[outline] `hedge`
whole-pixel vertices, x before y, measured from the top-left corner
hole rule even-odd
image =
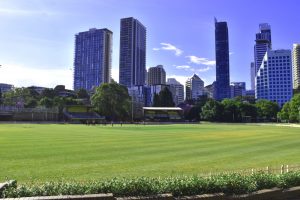
[[[55,182],[33,183],[20,184],[9,188],[3,191],[0,197],[5,198],[27,197],[38,196],[76,195],[106,193],[112,193],[116,196],[143,196],[167,193],[171,193],[175,196],[197,195],[214,193],[237,194],[245,194],[264,189],[268,189],[276,187],[284,189],[296,186],[300,186],[300,172],[291,172],[279,175],[260,172],[249,175],[244,175],[235,173],[231,174],[225,174],[217,175],[205,178],[200,176],[183,176],[163,178],[152,178],[148,177],[130,178],[118,178],[90,181],[83,182],[73,181],[65,181],[63,180]]]

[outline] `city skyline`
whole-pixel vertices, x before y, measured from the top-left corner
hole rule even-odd
[[[134,17],[147,27],[147,58],[146,68],[158,65],[164,65],[168,78],[175,78],[183,84],[194,73],[198,74],[201,79],[205,81],[205,85],[211,84],[215,79],[214,23],[213,18],[228,22],[229,35],[230,67],[230,81],[245,81],[250,89],[250,63],[253,59],[253,46],[259,23],[269,23],[272,28],[273,49],[292,49],[293,43],[299,43],[300,38],[299,29],[290,24],[297,24],[299,17],[292,11],[297,11],[294,5],[296,1],[291,0],[280,6],[272,5],[272,9],[262,9],[266,6],[269,6],[271,1],[250,1],[241,3],[235,0],[215,3],[208,1],[175,1],[158,4],[156,0],[152,1],[138,1],[130,0],[122,2],[113,0],[107,1],[71,1],[67,0],[61,1],[43,1],[29,0],[25,3],[19,0],[2,0],[0,4],[1,27],[0,40],[2,47],[0,51],[0,82],[22,86],[28,86],[33,85],[51,87],[62,83],[71,89],[73,84],[73,71],[74,35],[79,32],[85,31],[91,28],[109,28],[114,34],[113,45],[112,78],[118,81],[120,19],[126,17]],[[251,15],[250,8],[255,6],[257,2],[261,2],[257,10],[257,15]],[[242,6],[240,10],[233,13],[231,12],[233,5]],[[280,10],[285,13],[284,17],[278,14]],[[202,8],[202,12],[198,12],[198,8]],[[96,12],[99,8],[102,12]],[[114,13],[113,17],[110,13]]]

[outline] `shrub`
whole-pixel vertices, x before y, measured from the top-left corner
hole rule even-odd
[[[10,198],[19,197],[44,196],[69,195],[94,194],[101,193],[112,193],[116,196],[142,196],[166,193],[171,193],[175,196],[195,195],[213,193],[218,193],[222,192],[226,194],[244,194],[263,189],[278,187],[283,189],[295,186],[300,186],[300,172],[292,172],[280,175],[270,174],[261,172],[251,175],[243,175],[235,173],[231,174],[224,174],[213,176],[206,178],[198,176],[183,176],[163,178],[151,178],[147,177],[133,178],[117,178],[102,180],[84,182],[68,181],[64,181],[29,184],[24,184],[9,188],[0,193],[0,197]]]

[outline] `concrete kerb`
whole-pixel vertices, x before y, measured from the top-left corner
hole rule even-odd
[[[249,194],[239,195],[226,195],[222,193],[212,194],[208,194],[189,196],[175,197],[171,194],[162,194],[150,196],[144,196],[122,197],[114,197],[112,193],[104,194],[78,195],[54,196],[33,197],[13,198],[6,198],[2,200],[67,200],[65,199],[73,200],[71,199],[78,200],[268,200],[273,199],[271,200],[288,199],[299,199],[300,193],[300,186],[283,190],[279,188],[266,189],[255,192]]]

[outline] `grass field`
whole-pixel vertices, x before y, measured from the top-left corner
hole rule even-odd
[[[271,126],[249,125],[215,124],[183,125],[126,125],[122,127],[118,125],[113,126],[55,125],[21,124],[0,124],[0,182],[8,178],[17,180],[21,182],[39,181],[67,179],[84,180],[98,179],[119,176],[129,177],[136,176],[161,176],[188,175],[235,169],[245,169],[286,164],[300,164],[300,128]]]

